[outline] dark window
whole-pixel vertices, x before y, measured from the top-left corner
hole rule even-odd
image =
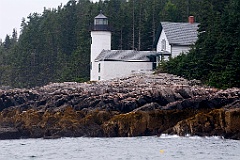
[[[162,47],[161,50],[165,51],[166,49],[166,40],[164,38],[161,42]]]
[[[102,72],[101,71],[101,64],[99,62],[98,67],[98,73]]]

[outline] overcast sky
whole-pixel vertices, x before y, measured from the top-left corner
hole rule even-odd
[[[29,14],[34,12],[41,13],[43,12],[44,7],[49,8],[57,8],[61,3],[64,5],[70,0],[0,0],[0,39],[4,40],[7,34],[11,35],[14,27],[15,28],[17,29],[18,35],[20,32],[20,27],[21,21],[23,17],[26,18]],[[91,0],[95,2],[99,0]]]

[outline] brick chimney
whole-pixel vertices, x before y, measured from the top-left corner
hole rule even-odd
[[[188,22],[191,24],[195,23],[194,22],[194,16],[189,16],[188,18]]]

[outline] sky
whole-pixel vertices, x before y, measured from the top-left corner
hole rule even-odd
[[[44,7],[49,8],[57,8],[61,3],[64,5],[70,0],[0,0],[0,40],[4,41],[7,34],[12,36],[13,29],[17,29],[18,34],[20,34],[20,25],[23,17],[26,18],[31,13],[37,12],[38,13],[42,13],[44,9]],[[90,0],[94,2],[99,1],[97,0]]]

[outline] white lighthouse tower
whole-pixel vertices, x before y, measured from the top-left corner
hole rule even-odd
[[[100,11],[100,14],[94,18],[94,26],[92,27],[91,34],[91,39],[92,37],[91,44],[91,63],[90,80],[93,81],[101,80],[101,63],[99,62],[95,62],[96,57],[100,54],[102,50],[111,50],[111,32],[108,24],[108,20],[107,17],[102,14],[102,11]]]

